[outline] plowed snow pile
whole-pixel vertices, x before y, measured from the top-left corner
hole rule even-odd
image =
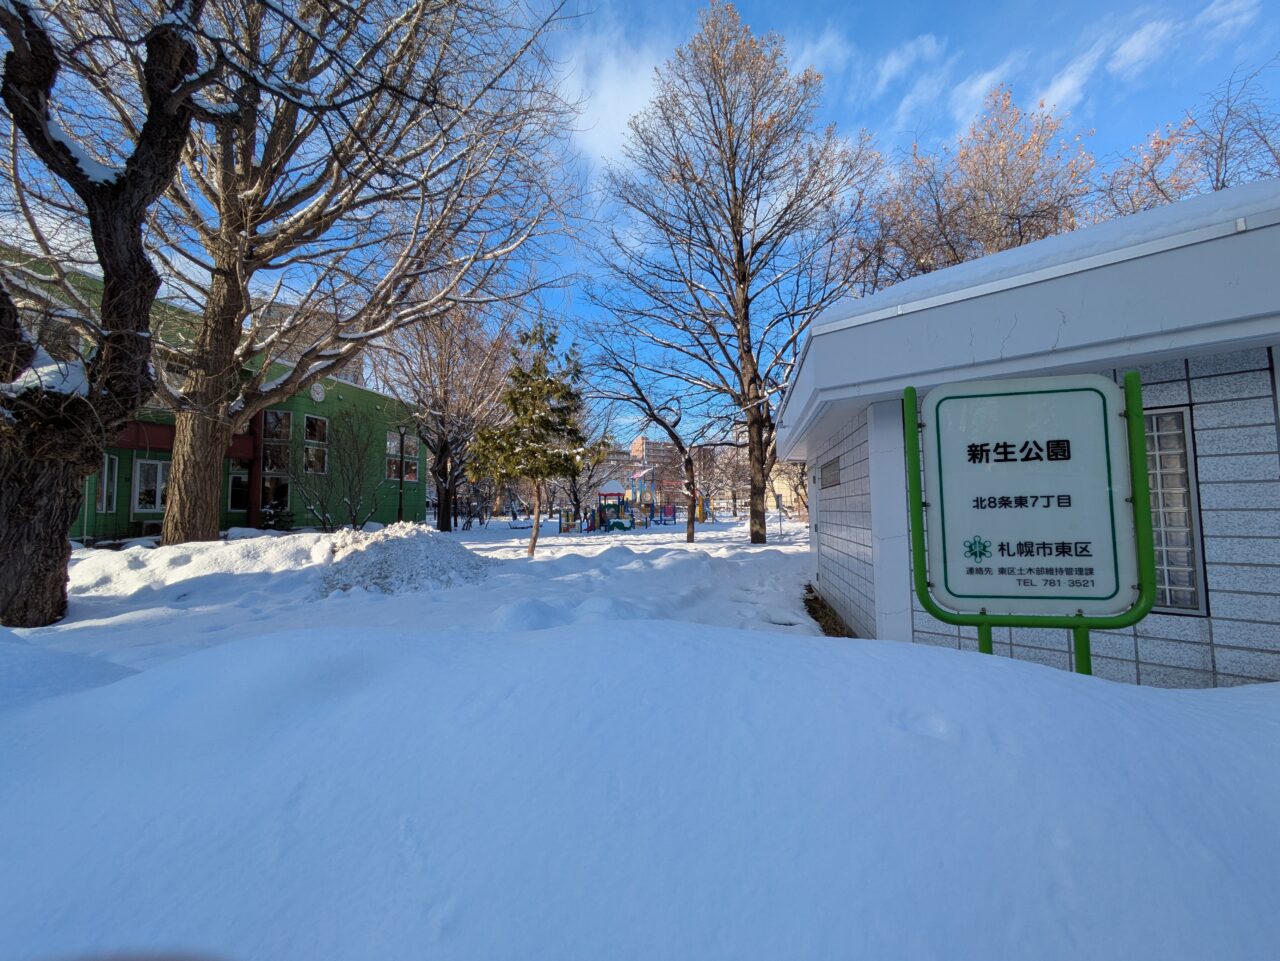
[[[356,588],[387,594],[400,594],[477,582],[487,577],[494,562],[477,555],[456,542],[433,531],[409,524],[397,524],[372,533],[344,529],[334,535],[331,544],[333,563],[323,572],[324,594]]]

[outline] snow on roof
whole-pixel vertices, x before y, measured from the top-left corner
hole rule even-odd
[[[1134,367],[1166,360],[1274,344],[1280,306],[1280,182],[1273,179],[1197,197],[1066,234],[909,280],[870,297],[837,305],[815,321],[779,410],[778,450],[783,459],[805,456],[811,441],[837,428],[857,407],[900,396],[903,387],[992,378]]]
[[[814,322],[814,333],[860,323],[969,296],[974,296],[1080,269],[1195,241],[1198,234],[1235,222],[1236,229],[1247,229],[1249,217],[1280,212],[1280,180],[1267,180],[1196,197],[1094,225],[906,280],[874,295],[837,304]]]

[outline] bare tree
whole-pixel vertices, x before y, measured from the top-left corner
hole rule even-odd
[[[1224,189],[1255,180],[1280,177],[1280,108],[1264,89],[1262,80],[1267,71],[1276,69],[1280,61],[1274,59],[1258,68],[1236,71],[1210,94],[1200,106],[1188,111],[1182,122],[1154,132],[1146,141],[1118,160],[1102,179],[1100,218],[1141,211],[1192,195]]]
[[[258,412],[355,363],[365,346],[457,303],[512,296],[533,286],[532,275],[516,267],[560,221],[565,179],[561,151],[572,109],[557,93],[542,41],[562,16],[559,1],[537,14],[520,0],[366,0],[348,5],[306,0],[295,6],[268,0],[208,0],[212,28],[203,45],[233,64],[217,112],[200,125],[152,227],[167,283],[200,317],[186,331],[157,345],[159,394],[177,412],[174,462],[163,536],[166,543],[218,537],[218,468],[233,433],[251,428]],[[99,16],[114,28],[135,12],[130,0],[110,0]],[[97,91],[123,118],[133,106],[102,80]],[[74,31],[82,19],[58,5],[52,12]],[[124,68],[140,71],[138,59],[124,51]]]
[[[850,289],[862,255],[850,239],[862,220],[862,198],[879,164],[865,134],[853,144],[838,137],[833,126],[816,132],[813,121],[821,93],[821,77],[811,69],[793,73],[780,36],[755,37],[730,5],[715,0],[701,17],[699,32],[656,72],[656,94],[646,109],[631,119],[623,151],[625,165],[608,170],[605,187],[618,213],[600,257],[605,278],[593,298],[622,323],[627,339],[638,338],[667,355],[666,369],[683,383],[684,404],[696,394],[717,397],[742,427],[751,466],[750,539],[758,544],[766,540],[764,497],[768,475],[775,459],[773,407],[794,365],[798,341],[811,319]]]
[[[37,351],[5,286],[0,286],[0,624],[33,627],[53,622],[65,614],[69,545],[66,534],[80,506],[85,478],[98,468],[106,444],[152,392],[150,316],[160,279],[145,253],[142,229],[148,210],[172,180],[195,118],[208,112],[199,98],[216,79],[221,65],[198,56],[197,29],[204,6],[202,0],[174,0],[162,16],[136,18],[127,25],[81,34],[65,32],[23,0],[0,2],[0,27],[8,44],[0,90],[13,131],[10,154],[49,182],[58,184],[86,224],[102,279],[100,302],[81,312],[83,297],[73,299],[65,321],[74,325],[81,342],[81,359],[60,363]],[[129,123],[103,132],[116,138],[115,164],[99,163],[67,123],[68,112],[92,110],[76,80],[101,66],[106,60],[111,82],[130,100]],[[111,68],[111,61],[127,50],[139,66],[132,75]]]
[[[437,529],[450,532],[458,488],[466,480],[473,442],[479,430],[502,425],[510,415],[503,399],[514,340],[515,308],[506,304],[490,306],[460,304],[447,311],[396,332],[371,355],[373,370],[380,386],[394,395],[413,413],[420,435],[431,455],[429,472],[436,489]]]
[[[714,406],[723,402],[719,395],[707,392],[690,395],[684,378],[663,367],[661,356],[645,356],[649,345],[638,339],[623,339],[606,330],[599,333],[588,365],[595,396],[608,401],[627,405],[639,415],[640,431],[655,426],[666,436],[679,458],[684,480],[683,489],[687,505],[686,542],[695,542],[698,484],[697,464],[700,451],[712,450],[716,445],[707,441],[720,430],[724,422],[724,412]]]
[[[1192,122],[1189,116],[1183,124],[1154,131],[1143,144],[1137,146],[1101,176],[1099,186],[1100,202],[1097,218],[1102,219],[1136,213],[1174,201],[1197,191],[1197,161],[1190,147]]]
[[[1247,182],[1280,176],[1280,111],[1261,86],[1261,78],[1266,71],[1276,69],[1280,60],[1273,60],[1262,66],[1248,71],[1236,71],[1210,95],[1204,105],[1189,115],[1188,146],[1194,161],[1200,191],[1216,191]]]
[[[770,479],[771,488],[775,494],[779,492],[779,488],[789,492],[793,495],[801,510],[807,515],[808,510],[807,467],[806,463],[802,461],[787,461],[778,463]]]
[[[695,459],[701,486],[715,501],[728,500],[732,517],[737,518],[740,495],[749,489],[750,479],[750,469],[744,448],[740,444],[722,438],[718,444],[698,448]]]
[[[864,287],[868,292],[899,281],[1074,229],[1087,218],[1093,187],[1093,159],[1083,146],[1083,134],[1063,135],[1063,121],[1043,105],[1029,113],[1019,108],[1007,88],[997,87],[988,94],[983,113],[956,143],[929,154],[917,146],[893,167],[875,205],[876,230],[864,241],[870,244]]]
[[[345,524],[358,531],[372,518],[388,485],[381,470],[384,445],[382,428],[369,414],[359,409],[346,408],[326,420],[317,420],[327,433],[314,444],[306,437],[294,445],[290,462],[290,482],[309,518],[325,531],[331,531]]]

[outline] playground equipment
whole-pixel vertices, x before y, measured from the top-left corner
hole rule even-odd
[[[634,526],[634,520],[627,509],[625,500],[626,490],[618,481],[608,481],[598,490],[597,525],[600,530],[631,530]]]

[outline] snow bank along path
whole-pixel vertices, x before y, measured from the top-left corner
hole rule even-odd
[[[803,578],[803,549],[733,549],[726,536],[690,553],[660,538],[591,542],[594,553],[503,564],[515,541],[480,545],[496,562],[483,582],[413,594],[318,591],[331,551],[322,536],[261,540],[226,571],[207,558],[219,545],[114,554],[119,589],[156,606],[133,614],[100,557],[78,560],[71,623],[52,629],[8,633],[5,645],[59,661],[76,682],[55,697],[48,682],[0,715],[0,956],[23,961],[100,951],[182,949],[229,959],[476,958],[566,959],[855,958],[1269,959],[1280,942],[1280,685],[1209,692],[1170,692],[1117,685],[1011,661],[895,643],[806,637],[807,624],[748,631],[708,623],[744,615],[781,580],[792,591]],[[768,612],[781,622],[798,610],[799,599]],[[233,593],[261,615],[236,618]]]

